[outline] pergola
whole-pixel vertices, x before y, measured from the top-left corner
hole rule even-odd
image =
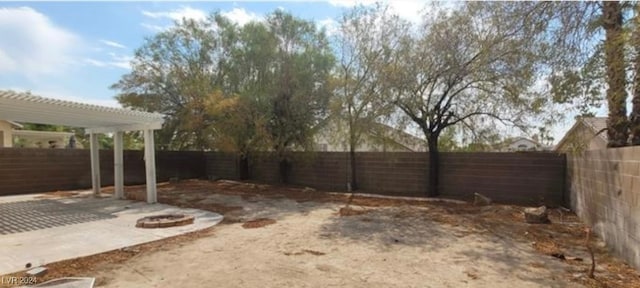
[[[164,121],[164,115],[156,113],[141,112],[128,109],[108,107],[41,97],[27,93],[16,92],[8,90],[0,90],[0,119],[22,122],[79,127],[84,128],[86,133],[90,135],[90,148],[93,194],[100,194],[100,176],[98,134],[105,133],[113,133],[114,143],[114,182],[116,198],[124,198],[123,131],[143,131],[144,137],[144,153],[146,172],[147,203],[157,203],[154,138],[153,131],[161,128]]]

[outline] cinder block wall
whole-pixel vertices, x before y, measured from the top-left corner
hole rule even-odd
[[[238,171],[238,160],[236,154],[226,153],[212,152],[204,153],[206,164],[206,172],[208,177],[213,178],[237,179],[239,174]]]
[[[472,201],[474,192],[482,193],[500,203],[531,205],[546,204],[552,206],[561,205],[565,183],[565,154],[541,153],[441,153],[441,176],[440,195],[445,197]],[[80,149],[27,149],[5,148],[0,150],[0,195],[29,193],[86,188],[91,187],[91,175],[89,151]],[[428,188],[428,154],[399,152],[390,153],[374,152],[356,153],[357,178],[361,192],[403,196],[424,196]],[[237,180],[239,167],[236,155],[214,152],[180,151],[156,151],[157,181],[165,181],[174,176],[182,179],[214,177]],[[289,183],[331,191],[346,191],[350,173],[349,153],[341,152],[322,152],[318,153],[294,153],[291,158]],[[250,158],[250,179],[270,183],[279,183],[278,159],[272,154],[263,153]],[[124,151],[125,185],[146,183],[143,151]],[[102,186],[113,185],[113,150],[100,151]]]
[[[441,179],[440,192],[443,197],[466,200],[472,200],[474,192],[480,193],[492,198],[499,203],[530,205],[546,204],[550,206],[562,205],[564,188],[566,159],[564,154],[526,152],[528,153],[442,153],[440,157],[441,161]],[[396,152],[385,153],[379,152],[357,152],[356,157],[356,175],[361,192],[401,196],[424,196],[428,188],[428,153]],[[314,187],[318,189],[334,191],[346,191],[350,173],[349,153],[341,152],[321,152],[317,153],[293,153],[289,178],[291,184]],[[250,179],[270,183],[279,183],[278,162],[274,155],[265,153],[251,158]],[[225,153],[209,152],[206,156],[209,175],[231,179],[237,179],[238,167],[235,157]]]
[[[440,157],[441,164],[440,173],[440,183],[443,196],[457,199],[468,200],[472,198],[474,192],[480,193],[489,197],[499,203],[526,205],[543,205],[554,206],[563,205],[563,197],[565,182],[566,159],[565,154],[538,152],[489,153],[443,153]]]
[[[571,196],[571,207],[580,217],[584,221],[593,227],[595,232],[609,245],[616,254],[638,269],[640,269],[640,146],[589,151],[579,155],[569,155],[567,162],[567,178],[568,190]]]
[[[91,178],[90,153],[89,149],[38,149],[16,148],[0,148],[0,195],[22,194],[87,188],[91,188]],[[183,179],[196,178],[204,178],[206,174],[206,160],[202,152],[190,151],[156,151],[156,171],[158,181],[166,181],[172,177],[178,177]],[[146,182],[143,151],[124,151],[124,180],[126,185],[142,184]],[[103,187],[113,185],[113,150],[100,150],[101,183]]]

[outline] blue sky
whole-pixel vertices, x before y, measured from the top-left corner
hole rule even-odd
[[[136,48],[140,47],[145,39],[166,28],[182,17],[200,19],[217,10],[240,24],[253,20],[258,20],[276,9],[283,9],[299,17],[314,21],[329,30],[344,10],[357,4],[371,5],[375,0],[328,0],[312,2],[163,2],[14,2],[0,2],[0,89],[11,89],[21,91],[29,91],[40,96],[118,107],[120,106],[114,98],[116,92],[108,88],[129,71],[129,63]],[[388,0],[389,7],[401,17],[413,22],[419,22],[421,12],[426,2],[417,0]],[[573,122],[573,118],[553,128],[557,142]]]
[[[240,22],[258,18],[269,12],[281,7],[303,17],[320,21],[339,14],[340,8],[327,2],[306,3],[226,2],[205,3],[201,2],[137,2],[133,3],[119,2],[85,3],[75,2],[2,2],[0,6],[0,87],[18,90],[29,90],[42,96],[95,103],[112,106],[119,106],[113,98],[115,92],[107,88],[130,70],[128,63],[137,47],[141,46],[145,38],[172,24],[174,20],[184,17],[201,18],[214,11],[225,13]]]
[[[77,2],[0,2],[0,85],[3,89],[26,90],[42,96],[112,106],[120,106],[114,99],[115,92],[108,87],[129,71],[129,62],[135,49],[141,46],[145,38],[153,35],[183,17],[200,19],[215,11],[219,11],[235,21],[242,23],[260,18],[276,9],[283,9],[297,16],[314,21],[320,26],[331,26],[344,9],[359,3],[371,3],[370,1],[356,0],[346,1],[328,0],[313,2],[102,2],[97,3]],[[404,18],[416,20],[423,3],[416,1],[395,1],[390,4]]]

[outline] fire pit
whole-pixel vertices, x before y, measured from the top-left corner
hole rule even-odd
[[[187,215],[181,214],[166,214],[164,215],[149,216],[137,220],[136,227],[141,228],[162,228],[188,225],[194,223],[194,216]]]

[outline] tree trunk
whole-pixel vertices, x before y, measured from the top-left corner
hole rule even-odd
[[[356,168],[356,159],[355,148],[351,145],[349,154],[350,158],[351,178],[350,185],[351,183],[351,191],[355,191],[359,189],[358,188],[356,173],[357,169]]]
[[[288,160],[286,159],[281,159],[279,162],[279,166],[280,182],[283,184],[288,184],[288,177],[290,166],[290,164]]]
[[[350,180],[351,178],[350,185],[350,191],[354,191],[358,190],[358,186],[356,172],[357,171],[356,166],[356,158],[355,151],[357,142],[354,131],[353,122],[352,118],[350,116],[349,121],[349,151],[351,175]],[[350,103],[348,107],[351,116],[351,107]]]
[[[239,176],[240,180],[245,180],[249,179],[249,160],[247,155],[243,154],[240,155],[239,164]]]
[[[428,137],[429,171],[428,180],[428,184],[427,197],[435,197],[439,196],[439,162],[438,141],[438,137]]]
[[[624,56],[624,44],[622,26],[622,13],[620,4],[616,1],[605,1],[602,3],[603,15],[603,25],[606,35],[604,46],[605,46],[605,64],[607,72],[607,81],[608,87],[606,96],[607,97],[609,112],[607,122],[608,147],[621,147],[627,144],[629,132],[628,129],[628,120],[626,114],[626,86]]]
[[[640,5],[636,3],[634,6],[635,18],[634,16],[633,39],[633,44],[636,54],[634,62],[635,70],[632,104],[633,104],[630,116],[630,130],[632,138],[630,143],[633,145],[640,145]]]

